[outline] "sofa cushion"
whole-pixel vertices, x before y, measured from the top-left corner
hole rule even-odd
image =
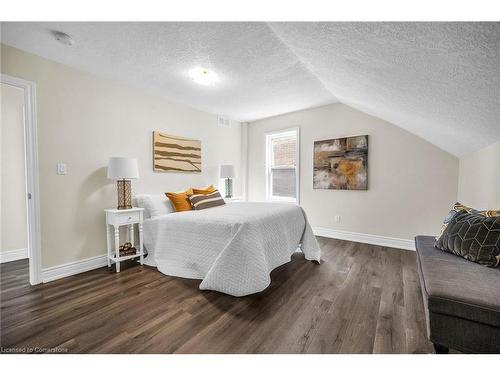
[[[441,228],[440,233],[436,238],[436,240],[439,240],[445,231],[449,223],[456,213],[461,212],[475,213],[484,216],[489,217],[500,216],[500,210],[477,210],[473,208],[464,205],[459,202],[456,202],[443,221],[442,227]]]
[[[500,216],[491,217],[487,217],[477,213],[457,212],[449,222],[447,227],[444,232],[436,242],[435,246],[441,250],[449,252],[462,257],[467,260],[491,267],[496,267],[500,260]]]
[[[473,209],[458,202],[456,202],[443,221],[440,231],[439,235],[436,238],[436,240],[439,240],[441,236],[442,236],[448,225],[450,221],[456,213],[461,211],[466,212],[471,212]]]
[[[434,246],[436,238],[428,236],[418,236],[415,238],[417,253],[417,260],[422,283],[423,295],[427,297],[427,305],[430,312],[445,314],[483,323],[496,327],[500,327],[500,268],[489,268],[473,263],[449,253],[438,250]]]

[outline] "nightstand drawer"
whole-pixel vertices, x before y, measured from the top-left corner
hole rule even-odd
[[[130,212],[132,213],[128,213],[117,215],[115,218],[115,223],[119,225],[129,224],[130,223],[135,223],[139,222],[140,218],[140,212]]]

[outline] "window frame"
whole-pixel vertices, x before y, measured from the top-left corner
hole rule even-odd
[[[285,202],[291,202],[299,204],[300,190],[300,127],[294,127],[292,128],[288,128],[265,133],[266,161],[265,169],[266,181],[266,201]],[[272,149],[271,145],[273,139],[292,135],[292,134],[296,136],[296,162],[294,166],[271,166]],[[272,195],[272,185],[271,170],[274,169],[295,169],[295,174],[296,194],[295,198],[275,196]]]

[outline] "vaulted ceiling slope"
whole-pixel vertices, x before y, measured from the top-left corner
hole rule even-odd
[[[500,140],[500,23],[275,23],[270,26],[276,34],[310,70],[341,102],[395,124],[458,156]]]
[[[500,139],[500,23],[289,23],[2,23],[2,42],[55,61],[158,93],[172,101],[226,116],[238,121],[251,121],[262,118],[339,101],[395,124],[458,156],[478,149]],[[188,70],[197,65],[214,70],[220,77],[219,84],[207,87],[197,85],[188,78]],[[61,30],[71,35],[77,41],[72,48],[56,43],[50,30]]]

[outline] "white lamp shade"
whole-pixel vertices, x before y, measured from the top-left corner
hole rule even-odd
[[[233,165],[221,165],[220,170],[220,178],[234,178],[235,174],[234,167]]]
[[[138,179],[139,177],[138,166],[137,159],[124,157],[111,157],[109,160],[107,176],[110,179],[116,179],[114,180],[123,179]]]

